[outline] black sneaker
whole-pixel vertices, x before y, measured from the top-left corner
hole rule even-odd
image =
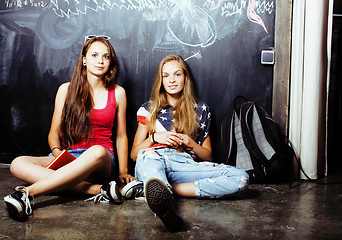
[[[121,194],[119,190],[118,186],[115,181],[112,181],[102,186],[100,190],[100,194],[97,195],[85,200],[85,202],[94,200],[94,203],[103,202],[111,202],[117,204],[122,204],[124,201],[124,199]]]
[[[144,187],[143,182],[134,180],[135,181],[130,182],[124,186],[121,190],[121,195],[126,199],[137,199],[143,197],[144,197]]]
[[[172,232],[181,230],[183,226],[183,221],[177,210],[175,206],[174,200],[171,192],[164,182],[160,179],[155,177],[151,177],[146,180],[145,186],[145,190],[146,200],[150,208],[161,220],[165,226],[167,230]]]
[[[19,186],[14,189],[17,191],[10,195],[4,196],[4,200],[6,203],[9,214],[11,217],[19,221],[21,221],[25,220],[28,216],[32,214],[32,210],[31,203],[31,201],[33,206],[33,196],[29,194],[27,188],[22,186]]]

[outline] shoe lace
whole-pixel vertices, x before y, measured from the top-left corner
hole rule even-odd
[[[31,202],[29,198],[30,196],[32,199],[32,206],[34,203],[34,198],[33,196],[29,194],[29,192],[27,188],[23,186],[18,186],[14,189],[17,191],[19,191],[23,192],[22,200],[24,201],[25,205],[25,213],[28,215],[32,214],[32,211]]]
[[[134,189],[134,195],[136,199],[138,199],[142,197],[144,197],[144,188],[142,187],[137,187],[135,188]]]
[[[101,189],[99,194],[96,195],[85,200],[84,201],[84,202],[93,201],[94,201],[95,204],[101,202],[109,202],[109,199],[106,194],[104,190]]]

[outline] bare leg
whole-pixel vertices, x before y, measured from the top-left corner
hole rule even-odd
[[[196,197],[195,192],[195,190],[194,183],[192,182],[188,183],[184,183],[174,184],[172,186],[174,194],[178,196],[185,197]]]
[[[53,172],[55,170],[51,170],[44,167],[48,165],[48,163],[54,158],[52,157],[38,157],[22,156],[13,160],[10,167],[10,170],[13,175],[19,179],[31,184],[47,176]]]
[[[74,187],[71,189],[75,191],[83,194],[96,195],[100,193],[100,190],[102,186],[102,184],[93,184],[88,182],[82,181],[82,182],[78,184]]]
[[[20,159],[15,161],[11,166],[11,172],[18,178],[33,184],[27,188],[31,195],[38,195],[73,188],[84,193],[93,194],[99,193],[100,185],[94,185],[82,181],[86,179],[98,182],[102,182],[106,180],[110,174],[111,170],[111,154],[101,146],[93,146],[86,151],[79,157],[69,164],[55,171],[44,168],[52,158],[27,158],[29,163],[26,164],[26,170],[20,173],[20,169],[24,168],[25,166],[19,167]],[[38,163],[39,159],[41,162]]]
[[[53,157],[40,157],[22,156],[17,158],[12,161],[10,170],[14,176],[30,184],[32,184],[46,177],[51,174],[55,170],[47,169],[46,167]],[[102,185],[98,184],[94,184],[84,181],[81,182],[72,189],[78,192],[84,194],[96,195],[96,194],[100,193],[100,189]]]

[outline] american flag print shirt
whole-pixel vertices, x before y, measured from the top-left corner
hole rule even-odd
[[[198,116],[199,126],[198,132],[195,141],[200,145],[202,145],[207,135],[208,135],[211,122],[211,114],[208,105],[203,102],[199,102],[194,105],[195,110]],[[156,132],[168,131],[172,131],[172,124],[174,120],[172,113],[172,105],[162,109],[158,114],[156,124]],[[150,118],[149,107],[150,103],[148,102],[143,103],[137,112],[137,118],[138,122],[144,125],[148,124]]]

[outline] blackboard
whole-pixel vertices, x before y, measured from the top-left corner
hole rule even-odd
[[[214,151],[220,151],[214,148],[219,141],[219,125],[222,118],[231,108],[232,101],[236,95],[243,95],[258,102],[270,112],[272,101],[273,65],[262,65],[260,59],[261,51],[274,47],[275,0],[269,0],[87,0],[83,1],[71,0],[5,0],[0,2],[0,113],[0,160],[10,162],[16,155],[44,155],[49,153],[47,138],[53,110],[55,94],[59,85],[69,80],[84,41],[84,35],[105,35],[109,36],[119,58],[121,71],[119,84],[125,88],[128,100],[127,117],[127,128],[129,140],[131,145],[136,128],[136,111],[140,105],[148,99],[155,71],[160,60],[168,54],[179,54],[186,60],[194,78],[198,96],[210,106],[213,118],[211,133]]]

